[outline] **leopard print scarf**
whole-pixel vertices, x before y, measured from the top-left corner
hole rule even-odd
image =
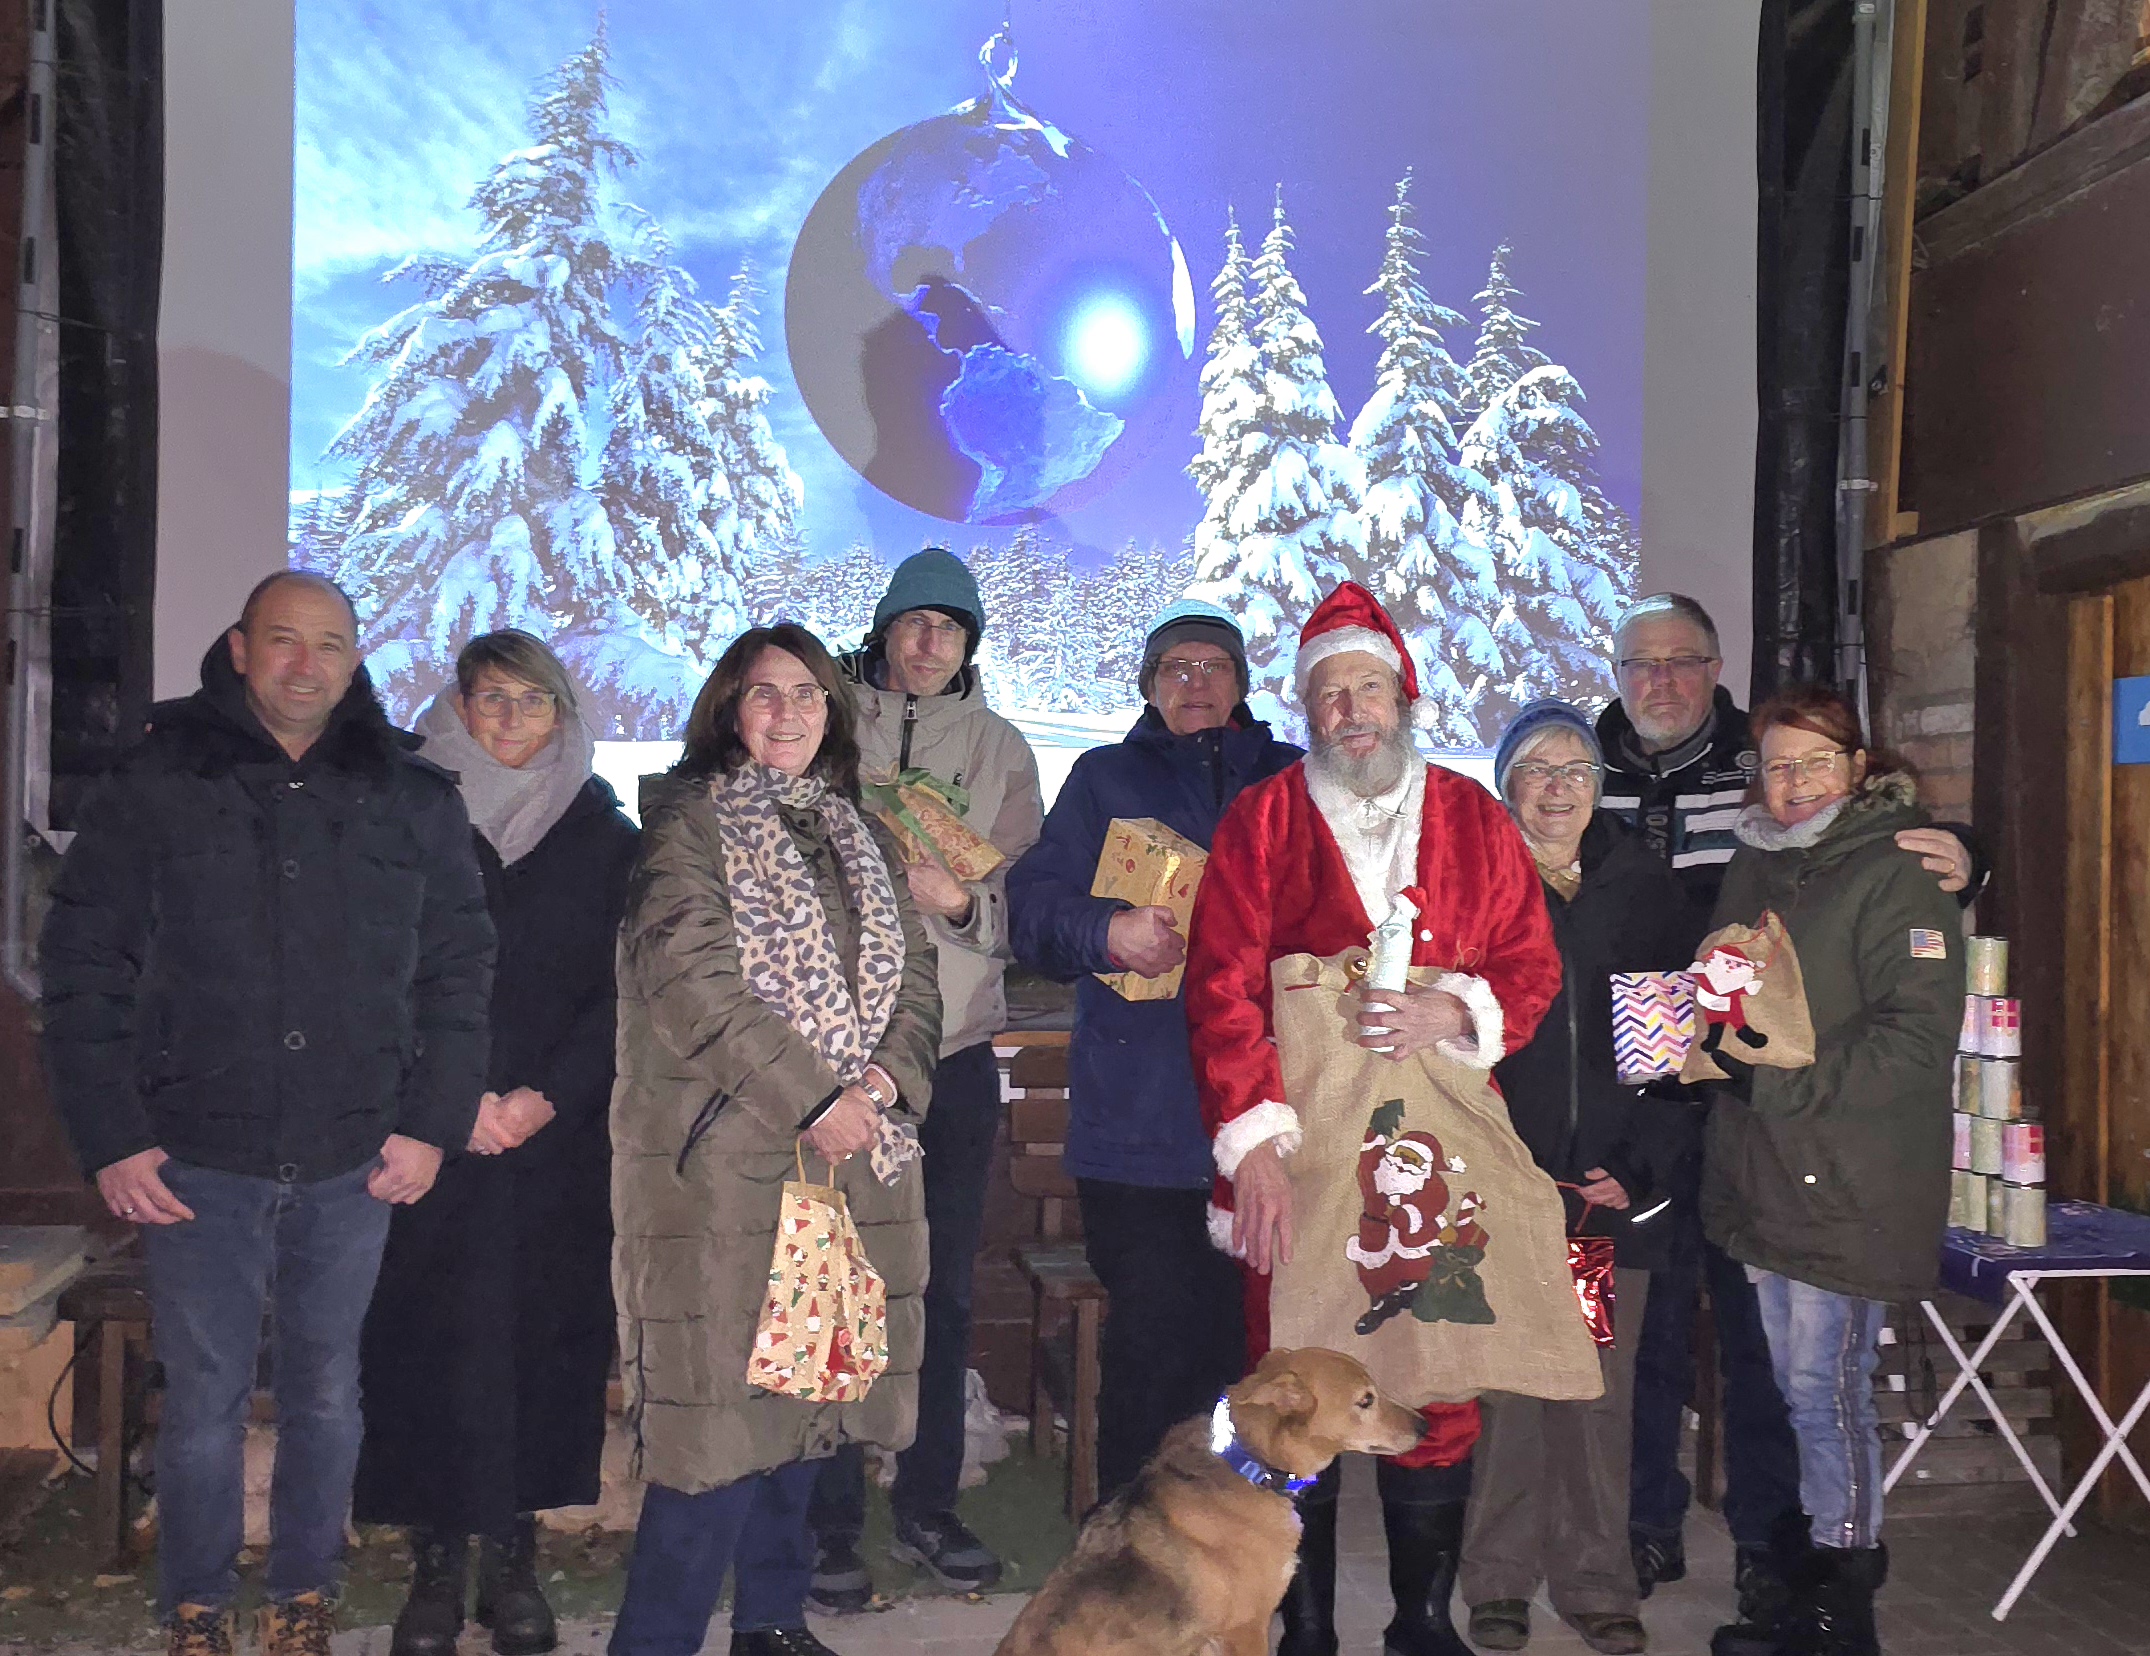
[[[813,776],[794,778],[750,761],[710,782],[710,795],[721,825],[726,880],[742,967],[751,993],[778,1011],[799,1035],[813,1045],[844,1085],[857,1083],[890,1023],[905,962],[905,946],[894,888],[882,853],[854,804]],[[847,978],[842,957],[803,856],[779,814],[782,805],[813,810],[820,817],[857,911],[859,936],[856,989]]]

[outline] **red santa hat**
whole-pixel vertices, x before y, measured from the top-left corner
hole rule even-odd
[[[1342,653],[1363,652],[1376,657],[1398,674],[1406,703],[1415,708],[1421,695],[1414,662],[1395,623],[1372,594],[1359,584],[1347,581],[1339,585],[1318,605],[1303,628],[1295,665],[1295,684],[1303,702],[1312,669],[1322,661]]]

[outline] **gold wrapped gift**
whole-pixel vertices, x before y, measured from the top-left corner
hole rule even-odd
[[[1170,908],[1182,937],[1188,934],[1195,896],[1208,856],[1203,849],[1155,819],[1114,819],[1108,824],[1091,895],[1119,899],[1137,907],[1162,906]],[[1145,978],[1128,971],[1097,974],[1100,980],[1130,1001],[1171,999],[1179,993],[1184,967],[1176,967],[1159,978]]]

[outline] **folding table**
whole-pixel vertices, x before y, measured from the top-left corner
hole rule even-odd
[[[1966,1354],[1931,1300],[1922,1302],[1923,1310],[1960,1370],[1930,1417],[1914,1431],[1884,1480],[1884,1492],[1894,1487],[1966,1389],[1977,1397],[2029,1476],[2053,1517],[2048,1528],[1991,1613],[1995,1621],[2004,1620],[2063,1533],[2073,1536],[2075,1515],[2114,1459],[2119,1458],[2149,1500],[2150,1480],[2126,1440],[2150,1407],[2150,1383],[2146,1383],[2116,1425],[2034,1293],[2042,1281],[2150,1277],[2150,1218],[2082,1202],[2062,1202],[2049,1207],[2047,1244],[2036,1248],[2016,1248],[1981,1233],[1951,1227],[1944,1236],[1940,1271],[1944,1287],[2004,1309],[1975,1351]],[[2040,1329],[2104,1436],[2104,1445],[2065,1502],[2057,1498],[1979,1375],[1979,1367],[2021,1312]]]

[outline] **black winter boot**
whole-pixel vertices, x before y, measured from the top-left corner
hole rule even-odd
[[[498,1656],[542,1656],[556,1647],[558,1638],[555,1620],[537,1579],[535,1516],[523,1513],[505,1537],[481,1537],[478,1562],[475,1620],[492,1630],[492,1647]]]
[[[1332,1465],[1302,1497],[1300,1512],[1302,1527],[1298,1567],[1279,1606],[1284,1629],[1276,1656],[1337,1656],[1339,1645],[1334,1621],[1337,1561],[1338,1470]]]
[[[414,1562],[410,1591],[393,1624],[390,1656],[453,1656],[463,1624],[468,1562],[468,1538],[426,1529],[414,1529],[409,1537]]]
[[[1437,1505],[1404,1505],[1388,1499],[1382,1503],[1390,1582],[1395,1606],[1395,1616],[1384,1631],[1384,1656],[1471,1656],[1470,1649],[1452,1626],[1450,1607],[1459,1565],[1466,1503],[1461,1499]]]
[[[1887,1549],[1879,1545],[1868,1549],[1813,1548],[1805,1571],[1796,1585],[1781,1647],[1784,1656],[1880,1656],[1873,1602],[1887,1575]]]
[[[1779,1656],[1795,1584],[1803,1578],[1812,1546],[1809,1537],[1810,1521],[1804,1513],[1793,1513],[1774,1524],[1769,1548],[1738,1548],[1735,1563],[1735,1589],[1737,1596],[1737,1620],[1714,1631],[1711,1643],[1711,1656]]]

